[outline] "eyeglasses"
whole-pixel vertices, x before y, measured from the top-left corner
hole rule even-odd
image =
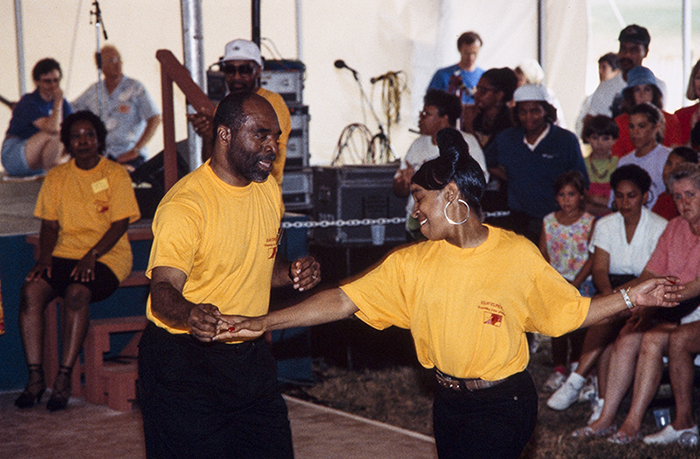
[[[223,73],[232,75],[236,73],[240,74],[242,76],[248,76],[254,73],[254,69],[253,65],[249,64],[243,64],[238,66],[230,64],[223,66]]]
[[[59,78],[40,78],[39,81],[40,82],[48,84],[54,84],[60,82],[61,79]]]
[[[419,113],[419,117],[422,118],[430,116],[440,116],[439,113],[431,113],[424,110],[420,112]]]

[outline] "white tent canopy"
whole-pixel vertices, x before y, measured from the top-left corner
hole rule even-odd
[[[391,128],[393,149],[402,156],[415,136],[407,130],[416,126],[417,116],[428,81],[436,69],[457,62],[456,38],[465,30],[476,30],[485,41],[477,64],[483,68],[517,66],[524,58],[538,58],[538,0],[477,2],[473,0],[361,0],[330,2],[319,0],[263,0],[261,14],[262,51],[265,58],[296,59],[301,53],[306,69],[304,100],[311,116],[310,147],[312,164],[329,164],[342,129],[350,123],[363,122],[374,132],[377,125],[362,103],[358,87],[350,72],[334,67],[333,62],[339,58],[356,69],[377,110],[381,107],[379,91],[369,83],[370,78],[401,69],[406,77],[408,91],[401,98],[401,123]],[[62,86],[70,102],[97,78],[93,56],[96,47],[95,28],[89,13],[93,6],[89,0],[45,0],[40,2],[22,1],[23,41],[27,91],[34,90],[30,71],[35,62],[47,56],[56,58],[62,64],[64,76]],[[155,53],[158,49],[169,49],[183,61],[182,26],[179,1],[103,0],[100,5],[109,40],[122,54],[125,74],[140,80],[145,84],[156,101],[160,101],[160,78]],[[546,82],[560,98],[565,119],[571,126],[585,95],[588,22],[586,2],[566,2],[543,0],[544,9],[544,65],[547,75]],[[251,36],[251,2],[208,0],[202,3],[204,64],[211,65],[222,55],[225,43],[235,38]],[[20,95],[14,15],[7,14],[0,16],[0,33],[5,44],[0,53],[5,64],[0,72],[0,95],[15,101]],[[184,97],[176,90],[176,133],[178,140],[187,137]],[[162,149],[162,138],[158,135],[149,146],[150,155]],[[0,107],[0,125],[8,126],[11,111]],[[2,11],[13,11],[16,0],[0,0]]]

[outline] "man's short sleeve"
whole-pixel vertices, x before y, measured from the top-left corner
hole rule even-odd
[[[176,268],[189,275],[193,266],[198,242],[201,237],[201,212],[195,207],[186,203],[170,201],[159,206],[153,221],[153,229],[154,237],[148,266],[146,274],[150,277],[153,268],[163,266]]]

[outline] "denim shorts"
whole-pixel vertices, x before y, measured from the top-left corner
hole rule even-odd
[[[31,169],[26,162],[25,148],[28,139],[22,139],[12,136],[5,138],[2,145],[1,158],[2,165],[8,175],[16,177],[28,177],[43,174],[42,168],[35,170]]]

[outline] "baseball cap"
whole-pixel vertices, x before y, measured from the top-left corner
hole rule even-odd
[[[543,85],[539,84],[526,84],[521,86],[515,90],[513,98],[514,102],[535,101],[543,101],[549,103],[549,97],[547,89]]]
[[[251,60],[256,62],[261,68],[263,64],[260,49],[254,42],[241,39],[236,39],[226,44],[224,56],[219,61],[223,62],[231,60]]]
[[[632,87],[646,84],[653,85],[658,87],[657,79],[653,73],[650,69],[643,66],[638,66],[629,70],[628,74],[627,85],[628,88]]]
[[[650,41],[650,36],[648,31],[646,28],[633,24],[624,28],[620,33],[618,40],[621,42],[630,42],[643,45],[648,48]]]

